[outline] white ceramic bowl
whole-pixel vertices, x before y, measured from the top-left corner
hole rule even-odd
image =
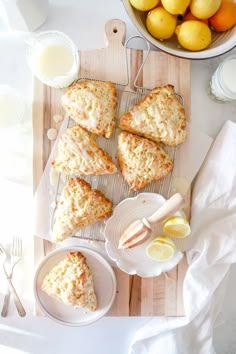
[[[219,33],[214,32],[212,42],[210,46],[206,49],[201,51],[195,52],[188,51],[180,47],[179,43],[178,45],[176,34],[171,39],[162,41],[154,38],[148,31],[145,24],[146,20],[146,16],[147,12],[142,12],[137,10],[133,8],[128,0],[122,0],[124,6],[126,10],[128,15],[135,26],[142,36],[155,47],[156,47],[169,54],[180,57],[190,59],[206,59],[218,56],[227,52],[234,48],[236,45],[236,26],[229,30],[225,32]]]

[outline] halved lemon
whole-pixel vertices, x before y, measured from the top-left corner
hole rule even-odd
[[[179,216],[175,216],[168,218],[165,222],[162,229],[165,233],[173,237],[182,238],[186,237],[187,236],[191,233],[191,229],[187,219],[185,217]]]
[[[174,255],[176,249],[176,245],[175,244],[169,237],[162,235],[149,242],[151,243],[146,247],[146,252],[147,256],[157,261],[167,261],[171,259]]]

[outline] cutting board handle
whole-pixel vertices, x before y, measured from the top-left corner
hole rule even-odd
[[[126,31],[126,23],[121,20],[117,19],[113,19],[108,21],[105,25],[105,44],[106,44],[108,48],[119,50],[121,48],[125,49],[123,45],[124,43]]]

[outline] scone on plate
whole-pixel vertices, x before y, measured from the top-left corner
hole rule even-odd
[[[53,229],[53,241],[58,242],[63,240],[68,237],[72,236],[79,230],[106,218],[112,214],[112,202],[101,193],[100,191],[92,189],[90,184],[79,178],[70,178],[67,182],[63,190],[55,213]]]
[[[81,80],[71,85],[63,96],[61,101],[63,106],[71,118],[82,127],[95,134],[108,138],[112,136],[115,124],[115,119],[117,104],[117,94],[115,85],[111,82],[107,82],[91,80]]]
[[[155,88],[148,94],[128,112],[121,116],[119,123],[119,127],[123,130],[145,137],[154,141],[163,143],[170,146],[175,146],[184,142],[186,138],[186,120],[184,108],[179,100],[174,93],[174,86],[170,85]]]
[[[118,135],[118,159],[122,175],[132,190],[137,191],[143,188],[153,181],[159,180],[167,176],[172,170],[174,165],[173,162],[169,156],[159,145],[152,141],[124,131]]]
[[[55,298],[65,304],[75,308],[82,307],[94,312],[97,308],[97,297],[95,292],[92,272],[87,264],[86,259],[81,252],[71,252],[55,266],[51,270],[45,277],[40,288],[49,295]]]
[[[94,140],[87,131],[79,126],[73,126],[75,127],[68,128],[64,134],[60,138],[58,146],[58,151],[56,159],[52,163],[53,167],[58,171],[69,175],[74,174],[78,176],[93,175],[112,174],[117,172],[117,169],[111,158]]]

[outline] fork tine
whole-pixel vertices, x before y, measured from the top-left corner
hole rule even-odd
[[[11,255],[14,256],[15,254],[15,236],[13,236],[12,244],[11,251]]]
[[[16,256],[20,255],[19,254],[19,238],[17,235],[16,240]]]
[[[20,237],[18,237],[18,255],[21,256],[22,256],[22,238]]]
[[[17,256],[16,255],[17,245],[17,236],[13,236],[12,247],[12,248],[11,252],[13,257]]]
[[[22,255],[22,241],[21,237],[17,236],[15,236],[13,237],[12,250],[12,255],[17,257],[21,257]]]

